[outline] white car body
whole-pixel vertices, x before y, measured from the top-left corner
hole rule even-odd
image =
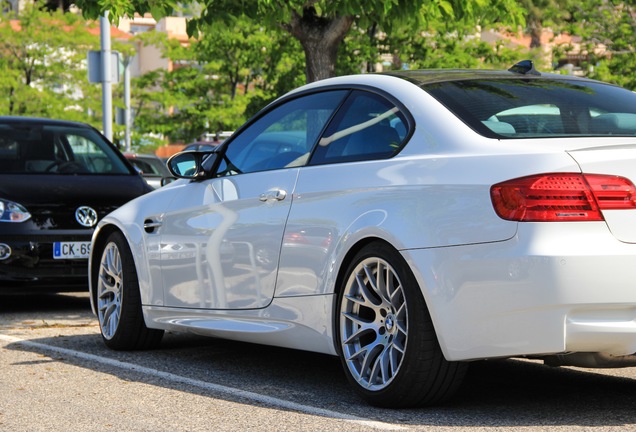
[[[415,127],[406,147],[389,159],[290,168],[194,181],[181,180],[129,203],[101,220],[93,238],[94,243],[113,229],[121,231],[131,249],[139,283],[144,321],[149,328],[186,332],[337,355],[339,351],[336,322],[338,287],[352,252],[370,240],[385,242],[399,252],[413,272],[430,314],[443,356],[448,361],[524,356],[570,356],[571,364],[578,364],[592,352],[593,362],[631,359],[636,350],[636,281],[632,267],[636,261],[636,210],[604,210],[602,222],[520,222],[501,219],[494,211],[490,194],[491,186],[507,180],[542,173],[598,173],[636,179],[636,137],[565,137],[558,139],[499,139],[481,136],[420,87],[403,79],[382,74],[329,79],[301,88],[298,93],[350,84],[379,89],[399,100],[414,118]],[[230,271],[222,266],[222,244],[231,244],[235,252],[244,249],[252,260],[262,248],[277,252],[275,269],[267,272],[252,261]],[[317,231],[324,247],[299,250],[298,245],[284,240],[297,226]],[[95,278],[91,282],[91,297],[95,309]],[[96,267],[99,255],[89,261]]]

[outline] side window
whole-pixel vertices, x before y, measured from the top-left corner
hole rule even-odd
[[[306,163],[313,145],[326,124],[347,94],[348,90],[333,91],[318,93],[294,99],[275,108],[257,120],[237,136],[229,143],[218,171],[218,176],[302,166]]]
[[[81,135],[76,135],[70,132],[64,134],[60,134],[60,141],[66,144],[62,148],[67,152],[63,159],[75,161],[85,167],[88,172],[95,173],[103,173],[112,171],[112,162],[111,158],[107,157],[102,150],[96,143]]]
[[[94,174],[128,174],[129,172],[124,163],[114,154],[112,149],[102,140],[100,136],[92,132],[83,130],[81,131],[73,129],[55,128],[56,142],[56,159],[61,162],[72,162],[75,166],[78,172]]]
[[[382,159],[393,156],[400,149],[407,132],[407,122],[405,117],[398,107],[383,97],[369,92],[354,91],[343,105],[319,142],[315,152],[311,159],[310,164],[315,165],[328,163]]]
[[[565,129],[564,124],[567,126],[568,118],[562,114],[560,108],[553,104],[545,104],[541,105],[531,105],[518,107],[501,112],[482,122],[485,125],[494,132],[502,135],[511,134],[555,135],[563,134]]]
[[[0,127],[2,134],[0,141],[0,169],[9,172],[20,172],[52,175],[57,174],[120,174],[131,175],[130,169],[115,149],[96,131],[90,128],[61,125],[37,125],[29,126],[27,130],[23,124],[5,124]]]

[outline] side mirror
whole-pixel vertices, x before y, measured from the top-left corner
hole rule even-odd
[[[213,153],[207,152],[187,151],[185,152],[177,153],[167,160],[167,166],[171,174],[176,178],[193,179],[197,179],[204,178],[206,174],[202,164],[204,159],[217,156]]]

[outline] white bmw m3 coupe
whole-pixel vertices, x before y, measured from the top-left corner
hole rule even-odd
[[[148,349],[159,345],[164,331],[183,332],[337,355],[352,386],[371,404],[387,407],[412,407],[442,403],[454,395],[471,360],[519,357],[542,358],[549,364],[597,367],[636,366],[636,93],[613,85],[576,77],[538,72],[528,60],[503,71],[429,70],[337,77],[306,85],[272,102],[212,152],[180,152],[167,162],[176,182],[127,203],[101,220],[93,236],[90,260],[90,295],[106,346],[118,350]]]

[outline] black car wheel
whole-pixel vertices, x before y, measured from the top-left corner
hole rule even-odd
[[[466,363],[448,362],[442,354],[428,310],[416,280],[405,261],[397,251],[382,243],[373,243],[363,248],[355,257],[348,268],[339,297],[338,318],[340,353],[346,375],[357,391],[371,404],[384,407],[414,407],[444,402],[451,397],[461,382],[465,373]]]
[[[138,280],[132,254],[125,239],[121,233],[115,231],[108,238],[103,249],[99,266],[96,290],[96,300],[99,324],[102,336],[106,345],[111,349],[120,350],[149,349],[157,346],[160,342],[164,331],[146,328],[143,318]]]

